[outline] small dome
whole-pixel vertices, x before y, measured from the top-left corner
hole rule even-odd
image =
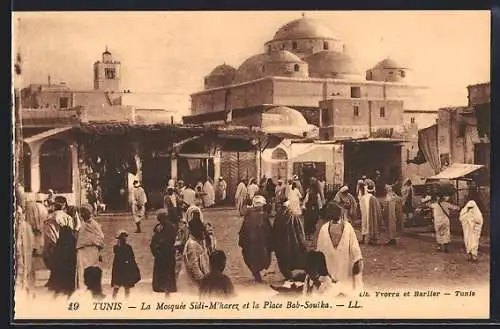
[[[390,69],[404,69],[408,68],[395,61],[394,59],[387,57],[387,58],[383,60],[376,64],[375,68]]]
[[[235,68],[231,66],[226,64],[224,64],[217,66],[209,75],[209,76],[218,75],[228,75],[235,74],[236,70]]]
[[[267,114],[281,115],[281,122],[278,123],[287,126],[307,127],[308,123],[302,114],[296,110],[288,107],[282,106],[278,106],[272,108],[264,113]],[[274,125],[278,122],[265,121],[264,124]]]
[[[313,19],[304,17],[299,19],[291,21],[283,26],[278,30],[274,36],[273,41],[285,40],[308,39],[336,39],[331,31],[326,27],[319,22]]]
[[[329,51],[321,51],[305,58],[305,60],[309,65],[309,73],[310,77],[316,77],[320,78],[335,77],[345,75],[358,75],[360,72],[351,58],[345,53]]]
[[[292,63],[302,63],[303,61],[296,55],[288,51],[284,50],[280,50],[278,51],[273,51],[268,54],[269,55],[267,59],[268,62],[273,62]]]
[[[252,56],[247,59],[240,65],[235,74],[234,82],[237,83],[253,80],[261,78],[265,76],[263,69],[263,65],[269,60],[269,56],[267,53],[263,53]]]
[[[306,132],[310,130],[310,127],[303,115],[295,109],[283,106],[277,106],[263,113],[261,126],[262,130],[269,133],[278,134],[292,135],[300,137]]]
[[[216,67],[209,75],[205,77],[205,89],[210,89],[217,88],[229,85],[233,82],[236,73],[236,69],[231,66],[226,64],[223,64]]]

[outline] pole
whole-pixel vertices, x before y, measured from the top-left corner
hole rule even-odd
[[[23,184],[24,179],[23,156],[23,148],[22,125],[21,94],[20,90],[22,87],[22,60],[20,52],[19,50],[16,55],[14,66],[14,72],[13,76],[14,80],[14,128],[14,143],[15,147],[14,156],[15,163],[14,164],[14,178],[16,184]],[[17,31],[20,27],[20,20],[18,17],[17,22]]]
[[[259,140],[259,185],[260,185],[262,177],[262,152],[263,152],[261,147],[260,138]]]

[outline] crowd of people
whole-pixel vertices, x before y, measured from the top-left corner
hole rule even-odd
[[[397,245],[397,235],[413,210],[409,200],[412,195],[411,182],[403,184],[400,197],[390,185],[385,185],[383,193],[377,192],[376,180],[365,177],[359,179],[353,194],[346,185],[333,194],[326,193],[324,179],[311,178],[310,182],[301,182],[298,175],[287,181],[262,178],[260,186],[256,179],[243,180],[238,184],[234,198],[236,208],[243,220],[239,233],[238,242],[244,262],[257,282],[263,282],[263,273],[270,267],[272,252],[276,257],[279,269],[286,281],[282,287],[272,287],[278,290],[292,285],[303,294],[319,294],[348,295],[363,288],[363,259],[360,244],[380,245],[382,226],[387,230],[388,238],[387,245]],[[34,286],[35,274],[32,256],[41,256],[50,274],[46,287],[56,296],[69,296],[86,292],[94,298],[105,298],[102,287],[102,251],[105,247],[105,236],[99,223],[94,219],[96,207],[87,203],[78,208],[69,205],[64,197],[50,194],[46,197],[38,195],[35,201],[26,202],[23,189],[19,186],[16,191],[15,231],[16,243],[16,284],[18,289],[32,293]],[[236,292],[230,278],[224,274],[227,259],[225,252],[217,248],[216,235],[210,223],[204,220],[203,209],[213,207],[217,200],[224,201],[227,197],[227,184],[222,177],[215,188],[208,177],[204,184],[170,180],[166,189],[163,208],[156,212],[157,225],[153,229],[149,247],[153,261],[152,291],[168,295],[178,292],[203,298],[235,296]],[[446,252],[450,241],[450,210],[460,211],[459,218],[463,227],[465,245],[469,261],[476,261],[483,218],[475,201],[471,200],[461,209],[449,203],[449,196],[442,193],[422,200],[432,208],[437,241],[441,251]],[[119,230],[115,237],[111,282],[113,299],[117,297],[122,287],[127,298],[132,288],[141,280],[141,271],[136,261],[133,248],[127,241],[129,234],[124,230]],[[139,181],[134,181],[130,205],[137,233],[142,233],[141,224],[146,214],[147,197]],[[354,227],[360,224],[361,240],[357,238]]]

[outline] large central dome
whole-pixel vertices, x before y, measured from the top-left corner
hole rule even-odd
[[[297,19],[290,22],[281,27],[276,33],[272,41],[286,40],[307,39],[336,39],[331,31],[326,27],[316,20],[309,18],[302,17],[304,18]]]

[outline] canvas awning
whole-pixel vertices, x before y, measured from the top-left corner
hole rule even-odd
[[[34,142],[43,140],[48,138],[54,136],[72,129],[74,127],[64,127],[60,128],[56,128],[48,130],[24,139],[25,143],[30,144]]]
[[[470,164],[458,163],[454,163],[436,175],[430,177],[427,179],[458,179],[466,176],[484,167],[483,165]]]

